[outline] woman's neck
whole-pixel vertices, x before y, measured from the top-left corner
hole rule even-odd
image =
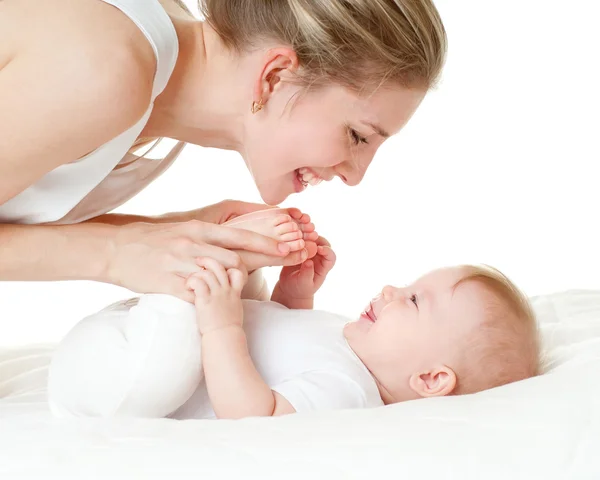
[[[175,68],[165,89],[155,100],[153,111],[148,123],[141,134],[146,137],[166,137],[203,146],[240,151],[243,134],[243,104],[251,104],[251,87],[244,89],[242,82],[241,62],[222,43],[215,31],[206,24],[185,15],[177,6],[173,4],[172,8],[165,7],[175,27],[179,41],[179,54]]]

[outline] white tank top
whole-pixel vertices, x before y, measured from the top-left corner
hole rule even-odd
[[[119,9],[137,25],[151,44],[157,59],[157,65],[150,105],[140,120],[132,127],[80,159],[60,166],[46,174],[38,181],[0,207],[0,223],[41,224],[65,224],[81,222],[110,211],[126,202],[166,170],[181,151],[185,144],[180,141],[164,158],[156,160],[137,156],[129,152],[149,119],[155,99],[164,89],[174,69],[178,54],[178,40],[174,26],[158,0],[101,0]]]

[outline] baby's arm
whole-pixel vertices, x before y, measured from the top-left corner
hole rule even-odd
[[[317,255],[312,259],[306,261],[299,265],[290,267],[283,267],[280,278],[273,291],[271,298],[272,301],[279,303],[291,309],[312,309],[314,305],[314,295],[323,284],[327,275],[331,270],[335,264],[336,256],[327,240],[320,236],[316,241],[317,247]]]
[[[211,403],[217,417],[233,419],[254,416],[270,416],[296,412],[290,403],[281,395],[272,391],[259,374],[249,354],[245,333],[242,327],[243,319],[243,311],[240,295],[245,280],[241,271],[233,269],[226,271],[217,261],[207,258],[199,262],[206,269],[190,277],[188,284],[194,291],[196,295],[197,320],[202,339],[202,359],[206,384]]]
[[[290,403],[281,395],[272,391],[262,378],[256,369],[248,351],[246,337],[241,325],[232,326],[225,328],[216,329],[202,335],[202,350],[206,383],[212,406],[218,418],[225,418],[234,419],[255,416],[275,416],[296,412]]]
[[[295,298],[285,293],[281,288],[278,282],[273,291],[271,295],[271,301],[276,302],[290,309],[305,309],[309,310],[314,308],[314,294],[307,298]]]

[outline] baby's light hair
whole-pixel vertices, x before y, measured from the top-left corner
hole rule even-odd
[[[478,266],[468,265],[461,267],[466,274],[455,284],[454,289],[467,282],[476,282],[481,285],[489,297],[486,301],[485,316],[481,324],[468,335],[462,349],[461,357],[456,366],[457,382],[453,395],[474,393],[538,375],[540,366],[540,355],[539,336],[535,315],[527,296],[523,293],[503,274],[495,268],[486,265]]]

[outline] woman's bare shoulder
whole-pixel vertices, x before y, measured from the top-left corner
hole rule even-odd
[[[127,129],[142,116],[149,106],[155,69],[155,54],[143,35],[129,19],[113,7],[97,0],[0,0],[0,103],[2,110],[0,129],[3,133],[0,143],[0,205],[47,172],[61,164],[79,158]]]
[[[152,48],[139,28],[123,13],[111,5],[99,0],[0,0],[0,69],[16,57],[22,55],[38,55],[47,62],[63,62],[60,67],[99,70],[119,68],[119,73],[129,74],[128,69],[135,70],[138,75],[144,72],[151,81],[155,74],[156,60]]]

